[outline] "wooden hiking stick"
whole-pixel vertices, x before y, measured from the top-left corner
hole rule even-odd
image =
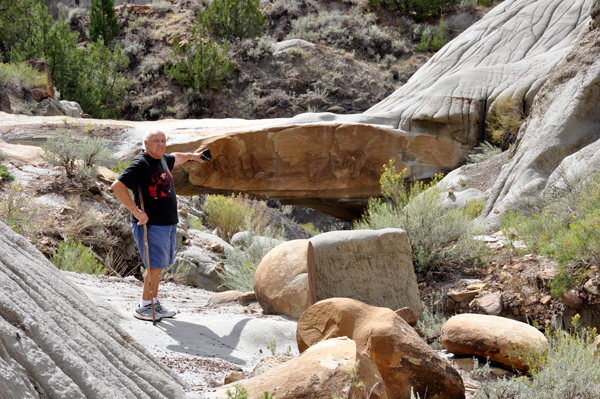
[[[155,313],[155,309],[153,299],[152,285],[150,267],[149,247],[147,235],[147,225],[143,223],[144,236],[144,240],[146,256],[146,272],[148,279],[149,288],[151,299],[151,303],[152,319],[153,325],[156,325]],[[140,200],[141,209],[145,214],[144,204],[141,187],[138,187],[138,193]]]

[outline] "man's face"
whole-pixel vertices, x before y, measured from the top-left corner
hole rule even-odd
[[[165,134],[161,131],[151,131],[147,141],[144,142],[146,148],[146,152],[151,156],[156,159],[160,159],[164,155],[165,151],[166,143],[166,138]]]

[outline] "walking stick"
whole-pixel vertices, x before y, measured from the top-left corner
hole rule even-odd
[[[151,277],[150,266],[149,248],[147,234],[147,225],[145,224],[143,225],[144,235],[144,239],[146,258],[146,266],[147,270],[146,271],[148,279],[149,289],[151,298],[151,302],[152,318],[153,325],[156,325],[155,313],[155,309],[153,300],[152,283]],[[142,191],[141,187],[138,187],[138,192],[140,200],[141,210],[145,213]]]

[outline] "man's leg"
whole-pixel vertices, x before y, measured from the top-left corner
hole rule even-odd
[[[152,283],[152,293],[154,298],[157,298],[158,294],[158,290],[160,278],[161,272],[162,274],[162,269],[159,269],[151,267],[147,269],[144,278],[144,285],[142,297],[142,300],[147,301],[152,300],[150,293],[150,288],[148,276],[148,273],[150,273],[150,279]]]

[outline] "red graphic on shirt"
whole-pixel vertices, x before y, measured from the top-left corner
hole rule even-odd
[[[149,188],[150,195],[155,199],[167,197],[173,187],[174,183],[172,176],[168,171],[166,171],[160,174],[155,172],[151,177],[151,184]]]

